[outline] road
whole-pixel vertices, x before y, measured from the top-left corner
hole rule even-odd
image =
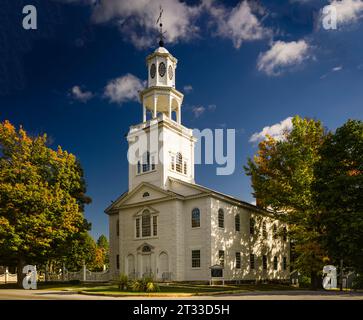
[[[183,300],[363,300],[363,292],[357,293],[324,292],[322,291],[281,291],[259,292],[252,292],[213,296],[170,297],[112,297],[89,295],[84,295],[67,291],[32,290],[10,289],[0,289],[0,300],[146,300],[168,300],[172,299]]]

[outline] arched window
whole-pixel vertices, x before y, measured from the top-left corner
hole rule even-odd
[[[142,252],[145,253],[151,252],[151,247],[148,245],[144,245],[142,248]]]
[[[273,226],[273,238],[276,239],[277,237],[277,227],[275,223]]]
[[[240,216],[241,215],[237,214],[235,216],[235,231],[238,232],[240,231]]]
[[[219,228],[224,228],[224,213],[223,209],[219,209],[218,212],[218,224]]]
[[[278,268],[278,260],[276,256],[274,256],[273,264],[274,270],[277,270]]]
[[[200,227],[200,210],[198,208],[194,208],[192,211],[192,219],[191,217],[192,228],[199,227]]]
[[[183,159],[182,154],[178,152],[176,155],[176,171],[180,173],[182,173],[183,167]]]
[[[144,192],[142,197],[149,197],[150,195],[148,192]]]
[[[142,215],[142,237],[146,237],[151,236],[151,216],[149,211],[147,210],[145,210]]]

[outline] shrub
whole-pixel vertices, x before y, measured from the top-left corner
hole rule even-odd
[[[158,284],[154,282],[148,282],[146,286],[146,292],[159,292],[160,290],[160,288]]]
[[[120,274],[117,280],[116,281],[118,285],[119,290],[127,290],[129,287],[129,283],[130,285],[128,277],[126,274]]]
[[[357,275],[355,279],[353,280],[352,284],[352,288],[355,289],[363,289],[363,275]]]
[[[137,292],[156,292],[160,291],[159,285],[154,282],[153,278],[149,277],[145,277],[141,279],[134,280],[131,285],[131,290]]]
[[[134,280],[131,285],[131,290],[137,292],[144,291],[143,289],[143,285],[142,280]]]

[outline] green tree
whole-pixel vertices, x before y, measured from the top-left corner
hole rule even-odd
[[[323,233],[320,223],[320,218],[313,199],[312,186],[315,180],[314,166],[320,158],[319,151],[326,135],[320,121],[305,119],[295,116],[292,120],[292,129],[283,133],[283,139],[277,140],[268,135],[264,141],[260,142],[258,152],[253,159],[249,159],[245,171],[251,178],[257,205],[272,210],[276,218],[288,224],[289,235],[293,245],[293,254],[295,258],[292,265],[300,271],[310,276],[314,288],[318,286],[319,273],[322,269],[326,253],[320,244]]]
[[[88,232],[82,232],[74,235],[70,242],[67,246],[67,252],[63,256],[63,260],[68,271],[80,271],[85,263],[88,269],[93,269],[96,263],[97,247],[94,239],[90,236]]]
[[[338,128],[334,134],[329,134],[320,151],[320,161],[316,162],[315,170],[316,180],[314,187],[316,202],[319,207],[322,225],[325,231],[325,237],[322,238],[323,245],[329,253],[333,264],[339,265],[340,259],[344,259],[344,264],[352,267],[359,272],[363,272],[363,121],[348,120],[342,127]]]
[[[76,234],[84,232],[89,227],[83,215],[84,205],[90,202],[90,198],[85,195],[86,189],[82,169],[75,156],[61,149],[53,150],[47,146],[47,135],[30,137],[22,127],[17,130],[8,120],[0,124],[0,263],[7,265],[17,265],[19,286],[22,279],[22,267],[26,264],[41,264],[61,253],[61,248],[73,238]]]
[[[98,239],[97,242],[97,247],[102,251],[103,263],[105,265],[108,267],[109,263],[109,244],[108,240],[106,236],[102,234]]]

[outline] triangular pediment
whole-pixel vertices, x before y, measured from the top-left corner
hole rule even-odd
[[[164,190],[150,183],[146,182],[142,182],[135,188],[131,191],[124,194],[120,197],[109,207],[105,211],[106,213],[110,213],[121,208],[125,206],[137,205],[141,205],[144,203],[160,200],[164,200],[174,198],[182,198],[181,196],[171,191]]]

